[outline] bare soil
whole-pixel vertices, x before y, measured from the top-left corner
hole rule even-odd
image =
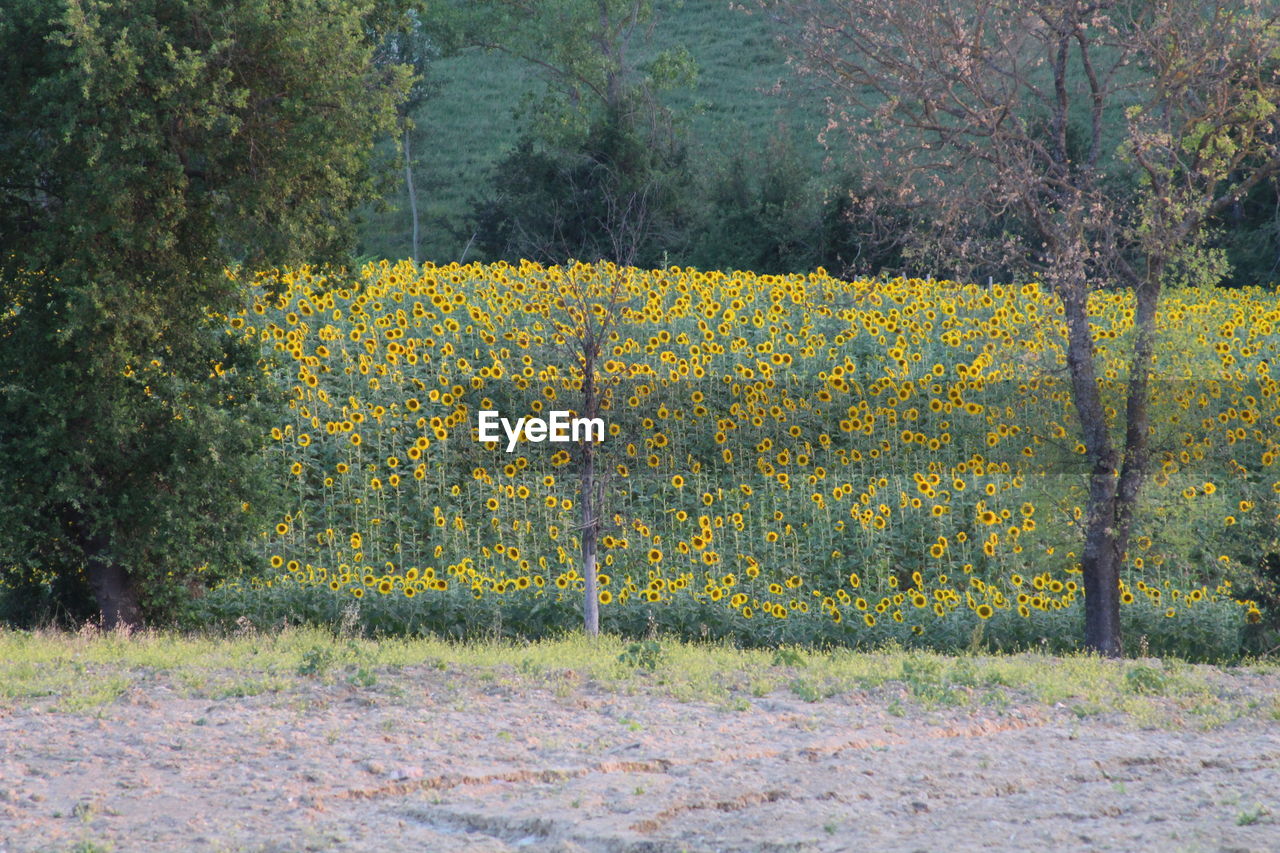
[[[260,695],[201,699],[160,673],[102,706],[70,713],[40,699],[0,705],[0,852],[21,851],[529,851],[659,853],[682,851],[1280,851],[1280,731],[1271,717],[1246,717],[1203,731],[1191,717],[1183,724],[1146,729],[1119,715],[1086,715],[1019,699],[940,709],[923,708],[898,687],[852,692],[810,703],[784,691],[723,705],[678,702],[642,685],[628,695],[562,672],[555,680],[491,677],[415,666],[383,676],[370,687],[302,678]]]

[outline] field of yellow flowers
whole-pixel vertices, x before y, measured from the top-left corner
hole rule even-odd
[[[596,448],[604,501],[598,593],[604,629],[636,634],[657,630],[757,642],[1013,647],[1072,645],[1082,623],[1078,552],[1086,470],[1066,377],[1060,306],[1040,285],[978,286],[912,279],[840,281],[823,273],[786,276],[591,266],[380,264],[343,275],[305,268],[254,275],[251,305],[228,321],[232,333],[259,342],[267,362],[290,386],[289,416],[273,429],[270,461],[288,481],[293,507],[262,537],[258,576],[221,590],[224,599],[270,596],[329,613],[345,610],[384,630],[541,634],[574,626],[584,584],[578,550],[579,459],[573,444],[479,442],[478,413],[489,409],[513,419],[582,408],[577,338],[586,323],[606,334],[596,373],[608,435]],[[1246,623],[1259,620],[1253,571],[1280,546],[1280,386],[1270,372],[1280,345],[1280,297],[1260,291],[1173,291],[1164,302],[1153,404],[1155,470],[1129,557],[1122,601],[1128,640],[1155,651],[1195,655],[1237,642]],[[1132,308],[1127,294],[1099,291],[1091,304],[1105,393],[1121,409]]]

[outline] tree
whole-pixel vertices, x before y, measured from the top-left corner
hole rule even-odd
[[[1269,0],[904,0],[887,4],[871,0],[784,0],[766,5],[780,13],[799,71],[819,77],[831,95],[828,138],[842,131],[896,188],[899,199],[927,212],[933,224],[918,248],[948,257],[954,270],[970,259],[1038,272],[1061,302],[1066,329],[1067,372],[1089,466],[1082,563],[1085,597],[1085,644],[1107,656],[1121,653],[1118,580],[1149,462],[1155,326],[1161,290],[1177,270],[1203,268],[1205,225],[1280,170],[1280,10]],[[1088,293],[1095,286],[1125,287],[1134,293],[1134,335],[1120,423],[1112,430],[1102,395],[1089,323]],[[990,227],[1013,213],[1018,229]]]
[[[864,182],[851,173],[816,174],[791,145],[788,129],[779,126],[765,145],[732,152],[715,168],[708,171],[698,192],[701,206],[697,216],[693,249],[686,256],[692,265],[706,269],[743,269],[761,273],[779,274],[823,267],[840,278],[902,270],[900,245],[910,226],[907,217],[886,204],[869,204],[859,198]]]
[[[420,241],[421,227],[414,168],[415,132],[417,128],[412,118],[428,100],[435,87],[428,77],[431,64],[439,58],[440,52],[429,34],[420,14],[416,9],[410,9],[397,28],[384,36],[377,54],[378,65],[389,67],[404,67],[412,72],[413,78],[406,96],[401,104],[401,116],[400,138],[404,169],[406,195],[409,204],[411,225],[410,254],[415,264],[420,263]]]
[[[537,116],[538,135],[545,139],[577,139],[590,127],[600,110],[620,111],[645,99],[652,110],[647,117],[659,130],[666,117],[652,98],[663,90],[692,82],[697,70],[690,55],[683,47],[662,52],[646,63],[637,63],[635,55],[656,22],[653,0],[489,0],[454,4],[456,15],[449,28],[461,43],[514,56],[540,71],[549,86],[532,112]]]
[[[269,493],[256,460],[264,408],[279,403],[264,382],[255,341],[227,334],[224,315],[239,307],[242,285],[227,265],[337,259],[350,241],[349,209],[373,190],[366,164],[375,134],[391,131],[409,76],[397,67],[375,68],[367,26],[399,17],[393,4],[358,6],[334,0],[181,1],[14,0],[0,21],[0,331],[0,571],[11,586],[54,588],[61,608],[89,598],[108,629],[166,613],[185,591],[237,564]]]
[[[514,151],[495,170],[495,195],[477,205],[477,243],[491,255],[515,259],[526,257],[557,263],[572,258],[657,263],[663,252],[683,238],[681,191],[691,184],[685,147],[672,114],[660,101],[661,92],[693,82],[697,70],[688,52],[681,48],[664,51],[642,64],[634,57],[654,23],[654,4],[645,0],[495,0],[467,4],[458,27],[466,44],[509,54],[531,65],[546,81],[545,93],[531,96],[525,108],[532,121]]]
[[[1229,282],[1236,286],[1260,285],[1265,286],[1280,283],[1280,181],[1273,177],[1257,186],[1238,203],[1232,205],[1218,216],[1215,223],[1219,235],[1214,243],[1223,248],[1230,267]]]
[[[684,148],[665,148],[660,141],[647,142],[635,134],[627,115],[605,115],[573,149],[546,150],[528,136],[494,168],[495,196],[480,203],[474,211],[477,247],[491,258],[531,259],[550,264],[565,263],[569,258],[610,259],[621,264],[659,265],[664,254],[683,244],[685,237],[684,191],[691,185]]]
[[[588,419],[598,419],[609,404],[613,385],[601,373],[601,356],[605,353],[607,342],[618,326],[627,290],[626,272],[616,264],[601,263],[591,266],[572,264],[567,267],[559,300],[565,315],[563,319],[556,319],[554,340],[565,352],[573,373],[580,374],[581,409],[577,416]],[[579,483],[579,540],[584,581],[583,620],[585,633],[592,638],[599,635],[598,548],[604,524],[608,486],[607,470],[599,462],[599,449],[589,440],[576,445],[576,460]]]

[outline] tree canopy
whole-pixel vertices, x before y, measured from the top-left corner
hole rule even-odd
[[[234,564],[269,492],[255,465],[263,402],[273,397],[253,348],[226,331],[222,315],[239,304],[241,284],[228,268],[340,257],[351,241],[350,209],[376,189],[366,164],[376,135],[390,131],[410,77],[402,67],[373,62],[379,28],[395,23],[403,11],[399,6],[310,0],[281,4],[265,0],[14,0],[0,16],[0,268],[0,487],[9,498],[0,509],[0,569],[12,583],[39,591],[69,611],[100,610],[108,627],[165,611],[177,591]]]

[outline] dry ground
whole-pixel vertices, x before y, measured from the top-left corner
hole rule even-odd
[[[137,668],[97,701],[68,703],[67,692],[0,700],[0,851],[567,851],[916,851],[1041,850],[1277,851],[1280,843],[1280,727],[1275,712],[1280,680],[1274,672],[1193,668],[1214,689],[1194,699],[1155,696],[1140,714],[1069,701],[1049,703],[1007,687],[958,687],[939,694],[893,679],[820,697],[801,687],[729,691],[712,700],[673,697],[659,673],[640,672],[613,684],[571,669],[471,668],[433,663],[385,669],[260,675]],[[115,670],[80,667],[85,692]],[[1219,715],[1206,702],[1236,709]]]

